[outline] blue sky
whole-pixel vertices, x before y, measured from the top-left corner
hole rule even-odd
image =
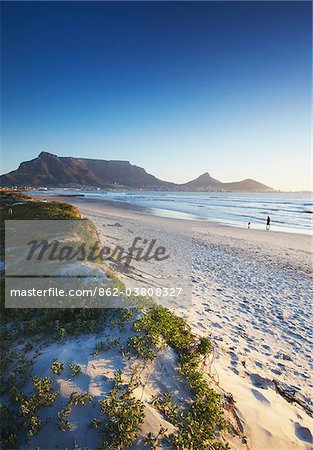
[[[3,172],[15,169],[21,161],[32,159],[43,150],[63,156],[129,160],[162,179],[184,183],[206,171],[222,181],[232,181],[250,177],[279,189],[310,189],[311,34],[312,30],[311,2],[260,2],[2,2],[2,148]]]

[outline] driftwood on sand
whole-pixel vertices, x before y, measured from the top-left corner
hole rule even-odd
[[[273,382],[275,386],[276,392],[282,396],[284,398],[290,403],[296,403],[304,409],[309,416],[313,417],[313,408],[311,407],[303,400],[298,396],[296,390],[286,387],[283,386],[279,381],[274,379]]]

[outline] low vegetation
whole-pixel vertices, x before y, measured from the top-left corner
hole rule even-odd
[[[48,407],[52,406],[56,398],[60,393],[52,387],[52,380],[48,377],[40,378],[36,376],[33,379],[34,391],[28,396],[16,389],[14,393],[15,399],[19,406],[19,412],[22,419],[22,424],[27,433],[27,438],[31,438],[42,428],[43,424],[38,415],[38,410],[43,407]]]
[[[81,372],[81,367],[79,365],[72,363],[69,365],[69,369],[71,373],[72,377],[74,377],[80,374]]]
[[[68,402],[64,407],[62,410],[57,413],[57,425],[58,429],[64,432],[65,431],[70,429],[70,421],[68,420],[68,416],[69,416],[72,410],[72,406],[70,402]]]
[[[0,424],[0,449],[14,449],[18,447],[17,439],[17,435],[19,430],[19,416],[15,408],[10,405],[9,406],[0,404],[0,415],[1,419]]]
[[[74,315],[72,309],[61,308],[47,309],[4,309],[4,278],[1,282],[1,297],[0,302],[1,310],[2,336],[5,341],[10,341],[14,340],[15,335],[27,337],[38,336],[55,338],[61,342],[68,336],[94,332],[100,330],[107,318],[111,316],[111,309],[94,309],[90,308],[76,309]],[[95,242],[98,238],[96,229],[92,222],[87,219],[82,218],[77,209],[73,206],[65,203],[53,202],[43,202],[34,200],[25,194],[14,191],[0,191],[0,206],[2,214],[0,224],[0,244],[2,251],[2,257],[4,257],[4,220],[74,220],[83,225],[75,227],[75,233],[79,234],[80,239],[88,245]]]
[[[150,431],[148,434],[145,438],[144,440],[144,444],[149,447],[153,450],[158,450],[156,449],[162,448],[162,444],[166,439],[166,435],[167,429],[160,427],[160,429],[157,435],[155,436]]]
[[[116,338],[117,339],[107,340],[106,342],[102,341],[97,342],[93,353],[94,356],[97,356],[100,352],[107,351],[119,345],[120,341],[120,340]]]
[[[122,370],[115,374],[114,385],[107,399],[100,400],[101,412],[103,419],[101,423],[93,421],[93,425],[100,429],[101,437],[101,446],[106,449],[111,450],[118,450],[131,446],[140,433],[142,424],[145,416],[144,411],[144,404],[133,396],[133,391],[139,384],[133,378],[129,384],[122,383]]]
[[[62,363],[60,363],[56,361],[52,363],[51,368],[52,372],[55,374],[60,375],[61,373],[64,369],[64,364]]]
[[[66,404],[62,410],[57,413],[57,426],[59,430],[64,431],[69,430],[71,427],[70,422],[68,418],[72,410],[72,406],[84,405],[92,402],[93,396],[89,394],[85,393],[81,394],[75,391],[73,391],[70,396],[69,400]]]
[[[229,448],[227,443],[221,443],[216,440],[219,433],[228,428],[223,415],[220,395],[211,389],[199,367],[201,360],[211,352],[212,346],[209,340],[205,338],[197,340],[184,320],[177,317],[165,308],[159,307],[150,310],[134,323],[134,330],[140,334],[130,339],[129,347],[131,351],[141,358],[151,360],[154,353],[168,345],[178,354],[178,370],[190,388],[191,394],[191,401],[182,407],[175,403],[169,393],[164,393],[159,397],[154,398],[152,403],[161,411],[167,420],[177,427],[177,431],[169,436],[169,441],[175,449],[225,449]]]

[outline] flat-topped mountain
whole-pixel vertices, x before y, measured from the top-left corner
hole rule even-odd
[[[144,169],[131,164],[128,161],[102,160],[67,157],[59,157],[53,154],[46,152],[41,152],[38,157],[30,161],[21,163],[18,169],[0,177],[1,181],[1,185],[58,186],[77,185],[100,187],[110,187],[116,185],[127,186],[136,188],[172,186],[172,184],[158,179],[152,175],[148,174]]]
[[[142,168],[132,164],[128,161],[102,160],[68,157],[62,157],[46,152],[41,152],[37,158],[21,163],[18,169],[1,176],[0,180],[1,186],[38,187],[80,187],[84,186],[106,188],[126,188],[162,190],[205,191],[246,191],[269,192],[273,189],[254,180],[248,179],[240,182],[224,183],[211,177],[207,171],[196,179],[187,183],[179,184],[163,181],[148,173]]]

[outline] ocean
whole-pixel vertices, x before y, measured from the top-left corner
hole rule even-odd
[[[294,232],[304,234],[312,234],[313,200],[312,194],[286,193],[206,193],[142,191],[82,191],[62,189],[50,191],[36,191],[41,194],[83,194],[87,198],[119,203],[123,203],[144,208],[145,213],[188,220],[192,219],[212,221],[227,225],[246,228],[249,221],[252,229],[265,229],[267,215],[271,216],[271,230]]]

